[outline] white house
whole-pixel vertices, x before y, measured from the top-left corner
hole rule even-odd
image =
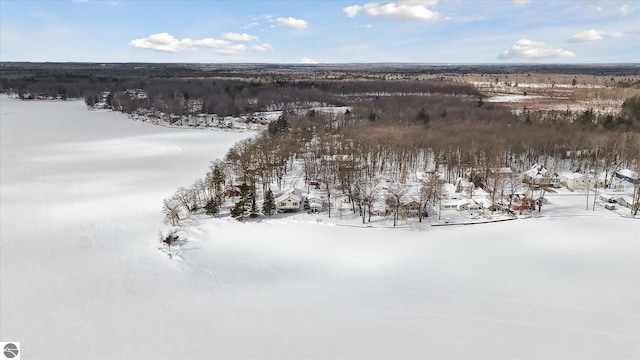
[[[636,183],[640,181],[640,177],[637,172],[634,171],[629,169],[621,169],[621,170],[615,172],[616,177],[617,177],[625,181],[627,181],[635,184]]]
[[[625,192],[625,181],[615,176],[613,172],[603,172],[605,171],[599,173],[597,179],[597,183],[598,187],[602,188],[606,186],[607,190],[613,192]]]
[[[303,202],[303,198],[300,192],[296,190],[290,190],[278,196],[275,200],[277,212],[296,212],[300,210]]]
[[[324,202],[321,196],[314,192],[312,192],[308,194],[307,198],[309,207],[308,211],[311,213],[318,213],[323,211],[324,209]]]
[[[474,184],[466,179],[462,178],[458,178],[456,181],[455,188],[455,192],[459,193],[470,194],[471,194],[474,188]]]
[[[441,210],[454,210],[462,212],[467,211],[476,211],[481,208],[473,201],[469,199],[448,199],[446,200],[442,200],[441,205]]]
[[[577,187],[583,187],[584,185],[584,175],[580,173],[576,172],[570,172],[566,173],[562,173],[560,174],[560,178],[561,184],[562,184],[568,188],[573,190]]]
[[[544,165],[534,164],[532,168],[528,170],[523,173],[523,182],[535,185],[542,186],[550,186],[556,188],[560,187],[560,180],[557,175],[548,170]]]
[[[570,189],[583,188],[588,187],[593,189],[597,180],[592,176],[586,176],[580,173],[574,172],[572,173],[564,173],[560,175],[560,180],[563,185]]]

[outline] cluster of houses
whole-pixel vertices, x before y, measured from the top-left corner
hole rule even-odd
[[[167,114],[158,110],[138,109],[130,115],[131,118],[138,121],[154,123],[154,124],[196,128],[214,128],[244,130],[260,130],[266,127],[270,123],[277,119],[281,115],[281,111],[255,113],[238,117],[228,116],[222,117],[215,114],[211,114],[197,113],[186,115]]]
[[[598,198],[605,208],[613,210],[619,207],[632,207],[635,200],[624,192],[628,185],[639,183],[638,174],[625,168],[612,174],[585,175],[577,172],[553,173],[541,165],[535,165],[521,175],[522,183],[526,185],[518,191],[506,191],[500,196],[494,196],[482,186],[477,186],[467,178],[458,178],[453,184],[446,183],[442,175],[434,172],[428,175],[422,174],[418,176],[419,180],[427,176],[437,176],[442,189],[439,203],[429,205],[417,201],[419,186],[407,186],[407,193],[402,196],[399,213],[403,218],[416,217],[421,214],[425,216],[433,212],[450,213],[454,212],[474,216],[480,216],[496,212],[505,213],[515,213],[540,209],[547,200],[543,197],[534,198],[532,189],[545,189],[551,191],[564,187],[571,191],[598,187]],[[309,181],[307,190],[289,189],[276,194],[275,201],[276,210],[281,213],[305,211],[311,213],[319,213],[327,210],[326,194],[321,190],[318,181]],[[373,216],[385,216],[392,212],[385,200],[389,182],[381,175],[377,180],[378,198],[371,208]],[[509,168],[501,168],[489,176],[496,177],[520,177]],[[227,189],[227,197],[240,196],[239,187]],[[339,200],[332,203],[332,208],[339,208],[344,204]]]
[[[639,176],[635,171],[628,169],[623,169],[612,172],[601,172],[597,174],[586,174],[579,172],[567,172],[555,173],[550,171],[543,166],[537,164],[523,173],[523,183],[536,185],[542,187],[560,188],[563,186],[572,191],[579,189],[584,189],[605,188],[609,191],[616,192],[624,192],[627,183],[635,184],[639,182]]]

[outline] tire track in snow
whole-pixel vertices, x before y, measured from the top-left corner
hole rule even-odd
[[[184,265],[190,268],[207,273],[211,278],[212,288],[212,292],[216,292],[219,286],[219,277],[216,271],[211,268],[207,268],[203,267],[184,263]]]

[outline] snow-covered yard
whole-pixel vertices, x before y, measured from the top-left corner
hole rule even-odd
[[[106,359],[117,358],[305,359],[312,358],[565,359],[569,358],[630,359],[640,358],[640,222],[605,209],[585,210],[586,197],[579,194],[550,195],[540,217],[480,225],[437,227],[414,223],[396,229],[359,227],[360,218],[344,219],[300,213],[241,223],[228,218],[195,217],[187,221],[183,235],[189,240],[171,260],[158,249],[162,199],[205,173],[210,160],[223,156],[233,143],[251,133],[173,129],[132,121],[122,114],[87,110],[81,102],[24,102],[0,97],[1,122],[0,331],[1,341],[20,341],[24,358]]]

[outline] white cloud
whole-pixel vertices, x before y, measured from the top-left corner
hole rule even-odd
[[[397,1],[388,3],[384,5],[377,3],[368,3],[363,6],[359,5],[354,5],[346,7],[342,9],[347,16],[351,18],[355,17],[359,13],[364,10],[367,15],[386,17],[398,20],[416,20],[433,21],[439,19],[439,13],[427,8],[435,5],[438,1],[432,1],[407,0],[405,1]]]
[[[514,5],[518,6],[522,6],[525,5],[531,1],[529,0],[513,0]]]
[[[591,41],[600,40],[604,38],[604,32],[593,29],[592,29],[574,34],[568,41],[571,42],[584,42]]]
[[[225,40],[210,38],[203,38],[205,39],[195,40],[191,40],[193,45],[194,46],[199,46],[215,48],[226,46],[230,43],[229,42]],[[185,39],[182,41],[186,40],[190,40],[191,39]]]
[[[352,5],[354,6],[349,6],[342,9],[345,14],[350,18],[352,18],[356,16],[363,8],[362,6],[358,5]]]
[[[356,25],[356,27],[361,28],[365,28],[369,29],[373,27],[372,24],[365,24],[361,25]]]
[[[600,31],[594,29],[590,29],[585,31],[574,34],[568,41],[574,43],[592,41],[601,40],[607,37],[623,37],[629,35],[619,31],[608,32]]]
[[[627,4],[625,4],[618,8],[618,10],[623,16],[625,16],[631,12],[632,11]]]
[[[516,58],[531,59],[545,59],[558,58],[573,57],[577,56],[573,52],[559,48],[552,47],[543,42],[534,41],[527,39],[520,39],[510,48],[498,55],[498,58],[504,60]]]
[[[309,58],[305,57],[300,60],[300,63],[305,64],[318,64],[318,62],[311,58]]]
[[[629,35],[622,32],[616,31],[609,33],[606,35],[613,37],[623,37]]]
[[[272,45],[268,43],[264,43],[264,44],[255,45],[251,47],[252,50],[262,52],[268,51],[272,51],[273,49]]]
[[[296,29],[305,29],[309,26],[308,25],[307,21],[290,17],[286,17],[288,18],[279,18],[275,20],[280,24],[280,25]]]
[[[244,26],[245,29],[251,28],[259,25],[259,23],[257,22],[254,22],[250,23]]]
[[[237,33],[233,33],[229,32],[222,35],[223,38],[230,41],[234,41],[249,42],[257,40],[258,38],[259,37],[251,35],[244,33],[241,34]]]
[[[228,46],[229,42],[225,40],[210,38],[199,39],[195,40],[187,38],[180,40],[165,32],[163,33],[154,34],[144,38],[131,40],[129,43],[130,46],[138,48],[148,49],[156,51],[174,53],[181,51],[191,51],[196,50],[196,47],[207,47],[216,48]]]
[[[241,44],[238,44],[234,45],[230,45],[225,47],[225,48],[217,50],[216,53],[223,55],[232,56],[242,55],[246,49],[245,45]]]

